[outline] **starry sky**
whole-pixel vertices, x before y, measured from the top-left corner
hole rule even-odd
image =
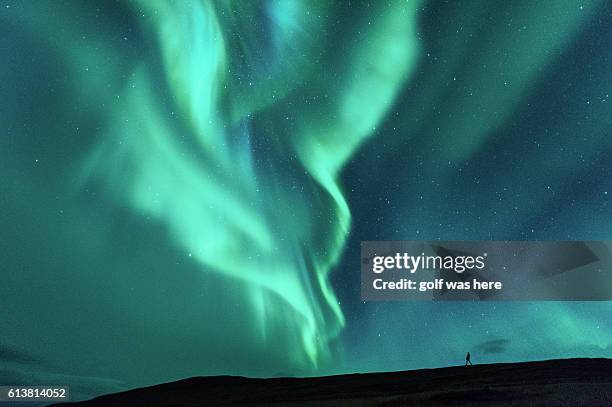
[[[612,240],[612,72],[612,3],[604,1],[423,1],[337,2],[292,0],[232,1],[50,1],[22,2],[2,0],[0,4],[0,173],[0,271],[0,382],[8,384],[71,384],[73,396],[82,397],[197,375],[229,374],[258,376],[313,375],[438,367],[460,363],[468,349],[475,363],[586,356],[612,357],[612,303],[555,302],[417,303],[363,302],[360,297],[360,241],[369,240]]]

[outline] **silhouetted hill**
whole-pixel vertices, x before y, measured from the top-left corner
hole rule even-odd
[[[282,378],[260,379],[228,376],[198,377],[99,397],[89,401],[71,404],[86,406],[243,406],[247,405],[304,406],[393,406],[397,405],[416,406],[588,406],[612,406],[612,359],[565,359],[533,362],[479,365],[471,367],[454,367],[386,373],[354,374],[312,378]]]

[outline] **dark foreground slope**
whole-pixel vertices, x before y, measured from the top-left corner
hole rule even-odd
[[[225,376],[192,378],[175,382],[108,395],[74,405],[177,406],[241,406],[245,405],[306,406],[365,406],[376,405],[393,406],[397,405],[418,406],[542,406],[612,406],[612,359],[567,359],[536,362],[481,365],[467,368],[459,367],[387,373],[357,374],[312,378],[287,378],[259,379]]]

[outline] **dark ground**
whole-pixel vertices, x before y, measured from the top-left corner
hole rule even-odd
[[[297,406],[469,406],[612,406],[612,359],[566,359],[535,362],[481,365],[466,368],[457,367],[386,373],[357,374],[312,378],[285,378],[259,379],[227,376],[199,377],[99,397],[90,401],[70,404],[81,406],[238,406],[252,405]]]

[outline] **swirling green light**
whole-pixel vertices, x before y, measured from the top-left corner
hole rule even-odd
[[[152,217],[163,223],[177,245],[199,262],[204,270],[247,282],[245,296],[250,298],[253,330],[266,339],[270,325],[283,325],[287,332],[299,332],[299,343],[291,346],[292,360],[301,360],[302,366],[316,366],[329,354],[329,345],[345,321],[328,279],[329,272],[338,261],[350,226],[350,212],[337,179],[341,168],[361,142],[372,134],[415,62],[417,46],[414,34],[415,5],[398,4],[381,7],[378,20],[367,22],[349,50],[345,61],[334,66],[333,76],[323,77],[311,74],[316,53],[322,48],[324,22],[325,2],[309,9],[300,3],[275,2],[265,11],[272,40],[269,62],[259,64],[241,51],[253,42],[260,41],[252,27],[240,25],[242,19],[235,17],[237,2],[142,2],[137,12],[152,16],[145,27],[157,36],[164,69],[164,83],[157,83],[149,65],[135,69],[111,116],[107,140],[97,148],[89,165],[105,178],[122,199],[143,216]],[[253,142],[273,144],[273,153],[265,155],[266,165],[257,162],[248,145]],[[286,180],[298,175],[310,187],[296,194],[295,185]],[[171,108],[159,102],[160,86],[167,87]],[[291,129],[281,129],[275,124],[292,115]],[[283,174],[287,157],[299,159],[289,166],[290,174]],[[310,96],[326,99],[315,106],[307,104]],[[264,130],[251,131],[255,122]],[[307,92],[298,85],[307,82]]]

